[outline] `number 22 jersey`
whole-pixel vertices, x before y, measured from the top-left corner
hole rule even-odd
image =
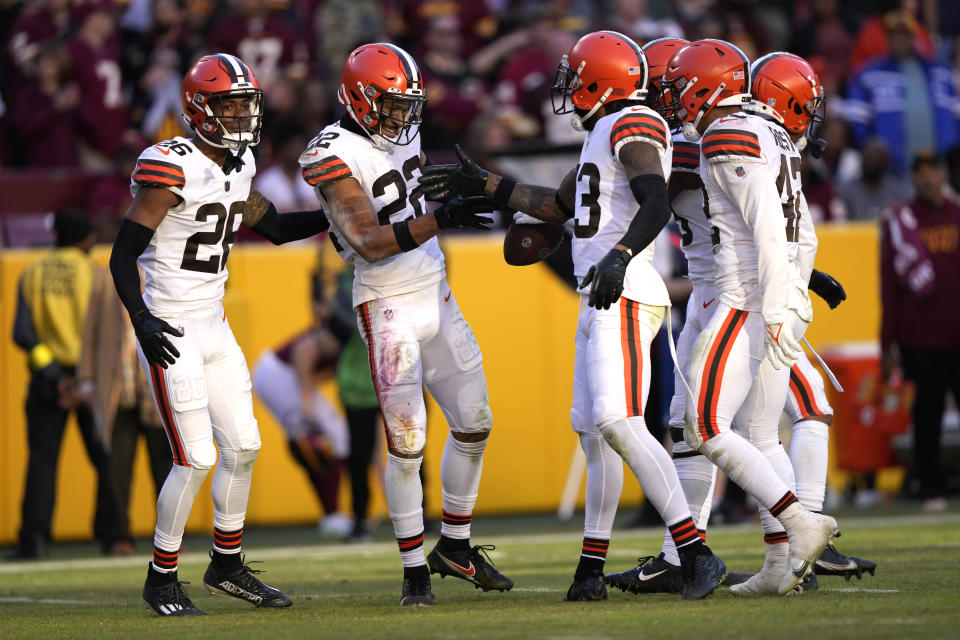
[[[326,211],[332,210],[321,189],[341,180],[355,177],[377,214],[379,225],[384,226],[423,215],[427,211],[425,199],[417,179],[421,166],[419,137],[407,145],[392,145],[387,143],[386,148],[379,148],[354,122],[345,119],[326,127],[310,143],[299,159],[304,179],[316,189],[319,200]],[[341,257],[354,265],[353,305],[357,306],[367,301],[421,290],[441,280],[444,273],[444,257],[435,235],[414,249],[371,263],[362,258],[347,241],[334,220],[330,220],[330,239]]]
[[[226,262],[240,224],[256,168],[253,154],[248,148],[242,157],[243,164],[238,172],[234,171],[227,176],[219,165],[201,152],[189,139],[178,137],[150,147],[141,153],[131,177],[131,192],[134,197],[143,186],[167,189],[179,198],[178,204],[170,209],[157,228],[148,246],[137,261],[145,273],[144,301],[152,314],[170,315],[209,307],[221,303],[228,274]]]

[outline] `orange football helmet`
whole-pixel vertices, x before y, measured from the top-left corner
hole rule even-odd
[[[562,59],[558,67],[552,94],[552,106],[555,114],[575,112],[573,123],[576,128],[582,128],[584,122],[594,115],[604,103],[620,100],[643,100],[647,92],[648,70],[646,57],[640,47],[628,37],[614,31],[598,31],[586,35],[579,39]]]
[[[824,91],[817,74],[809,63],[801,57],[785,52],[774,52],[757,59],[752,66],[750,89],[752,95],[764,113],[770,113],[793,137],[805,134],[812,125],[822,122],[822,107],[824,96]]]
[[[345,62],[338,94],[338,101],[344,105],[351,118],[378,144],[381,140],[398,145],[407,145],[415,139],[422,121],[422,109],[426,100],[419,68],[411,56],[401,48],[389,43],[375,43],[361,46],[349,54]]]
[[[184,118],[201,139],[212,146],[219,148],[239,149],[243,146],[254,146],[259,143],[262,120],[263,93],[250,67],[237,57],[223,53],[204,56],[192,65],[182,81],[181,98]],[[249,112],[242,112],[235,115],[224,115],[220,102],[227,98],[249,98]]]
[[[678,50],[689,44],[688,40],[677,38],[665,37],[650,41],[642,47],[647,60],[649,70],[648,93],[646,99],[647,105],[657,110],[667,121],[671,128],[675,128],[679,124],[674,116],[666,112],[661,101],[661,82],[669,61]]]
[[[750,100],[748,92],[750,62],[739,48],[725,40],[705,39],[692,42],[680,49],[669,61],[661,83],[663,108],[681,121],[685,137],[696,141],[701,135],[696,129],[703,117],[716,107],[741,105]]]

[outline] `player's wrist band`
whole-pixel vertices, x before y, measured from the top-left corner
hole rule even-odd
[[[509,199],[517,183],[513,180],[503,177],[500,181],[491,199],[497,205],[503,207],[508,207]]]
[[[54,356],[50,347],[43,343],[39,343],[29,351],[28,362],[31,371],[37,371],[51,364],[54,360]]]
[[[401,250],[405,252],[413,250],[419,246],[417,242],[414,239],[408,227],[408,220],[403,220],[392,225],[395,237]]]

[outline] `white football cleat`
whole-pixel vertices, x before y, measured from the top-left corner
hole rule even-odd
[[[837,522],[832,516],[808,512],[797,504],[790,507],[788,511],[798,508],[795,512],[781,519],[789,537],[789,546],[788,569],[780,581],[779,590],[780,595],[792,595],[796,588],[813,569],[814,563],[823,550],[839,533]]]
[[[788,562],[788,542],[773,544],[766,544],[765,558],[761,571],[742,583],[731,586],[730,591],[733,595],[742,596],[774,595],[778,594],[781,581],[787,572]]]

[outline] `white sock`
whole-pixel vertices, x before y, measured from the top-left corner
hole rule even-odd
[[[196,496],[210,468],[199,468],[177,465],[173,465],[161,489],[157,504],[157,521],[154,538],[154,546],[158,549],[173,553],[178,551],[182,542],[184,528]],[[154,568],[160,571],[166,570],[154,564]]]
[[[599,433],[579,434],[580,443],[587,461],[587,471],[584,534],[585,538],[610,540],[613,524],[622,490],[623,478],[623,463],[621,458],[606,442]]]
[[[794,424],[789,456],[795,472],[796,480],[796,494],[801,504],[810,511],[822,512],[826,486],[826,480],[828,465],[829,435],[829,424],[816,420],[804,420]]]
[[[469,539],[472,519],[472,513],[478,494],[478,490],[482,469],[483,453],[488,439],[477,442],[462,442],[456,439],[451,432],[447,439],[441,462],[441,482],[443,489],[443,511],[441,525],[441,535],[457,539]]]
[[[765,456],[754,446],[733,431],[725,431],[705,442],[700,446],[700,450],[725,472],[730,479],[752,496],[762,505],[774,511],[786,494],[793,495],[789,488],[778,476]]]
[[[621,456],[638,480],[646,496],[657,509],[665,523],[677,522],[691,516],[685,500],[673,462],[664,448],[648,431],[643,417],[635,416],[609,424],[601,428],[601,433],[608,444]]]
[[[422,566],[426,564],[423,548],[424,527],[422,506],[423,494],[419,474],[422,457],[414,458],[401,458],[388,454],[388,458],[385,479],[385,486],[390,514],[404,567]]]
[[[673,462],[686,500],[692,516],[699,529],[706,531],[711,509],[717,467],[711,460],[702,454],[690,455],[683,455],[693,450],[683,442],[674,444],[674,455]]]

